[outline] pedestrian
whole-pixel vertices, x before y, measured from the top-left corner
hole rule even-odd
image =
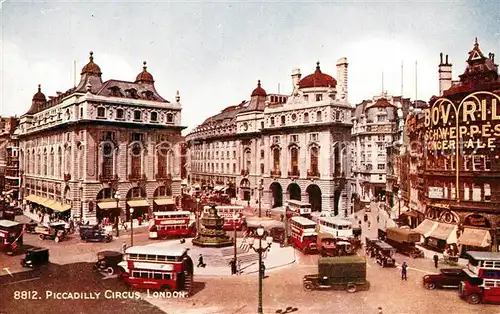
[[[235,275],[236,273],[236,263],[235,259],[232,259],[229,264],[230,264],[231,271],[231,275]]]
[[[401,275],[402,273],[402,280],[407,280],[407,270],[408,264],[407,266],[406,262],[403,262],[402,267],[401,265],[402,270]]]
[[[205,267],[204,261],[203,259],[203,255],[201,254],[199,254],[198,264],[197,267]]]
[[[435,268],[438,268],[438,264],[439,258],[436,252],[433,257]]]
[[[122,245],[122,250],[123,254],[125,254],[127,246],[127,245],[124,241]]]
[[[382,307],[378,307],[378,314],[383,314]]]
[[[238,260],[237,263],[237,275],[241,275],[241,260]]]
[[[368,226],[368,230],[372,229],[371,228],[371,221],[368,220],[367,224]]]
[[[142,216],[140,216],[136,219],[138,220],[138,225],[140,226],[142,223]]]

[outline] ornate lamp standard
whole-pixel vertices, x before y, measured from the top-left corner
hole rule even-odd
[[[134,209],[132,206],[129,211],[130,211],[131,229],[131,246],[133,246],[133,217]]]
[[[262,283],[264,272],[262,265],[263,265],[262,260],[262,254],[265,252],[270,250],[273,241],[272,237],[266,237],[267,246],[263,248],[262,243],[264,233],[264,229],[262,225],[257,228],[257,236],[259,244],[258,248],[254,248],[254,238],[249,238],[249,244],[252,249],[258,254],[259,258],[259,284],[258,307],[258,314],[263,314],[262,299],[262,289],[263,291]]]
[[[239,217],[237,214],[234,214],[233,217],[234,236],[234,261],[236,264],[237,260],[237,236],[236,219],[240,218]]]
[[[261,179],[259,184],[258,191],[259,192],[258,197],[259,216],[260,219],[261,217],[261,200],[263,188],[263,180]]]
[[[200,229],[200,224],[199,217],[200,219],[199,205],[201,200],[198,196],[196,199],[196,210],[195,214],[196,218],[196,234],[197,236]]]
[[[118,220],[120,216],[119,202],[120,196],[120,192],[118,191],[116,191],[114,195],[114,197],[116,201],[116,209],[117,214],[115,214],[115,222],[116,236],[119,237],[119,225]]]

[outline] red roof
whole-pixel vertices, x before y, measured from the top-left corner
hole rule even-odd
[[[390,103],[389,103],[387,99],[383,98],[379,98],[373,105],[369,105],[368,107],[392,107],[394,106]]]
[[[154,80],[152,75],[148,72],[147,71],[146,61],[144,61],[143,64],[143,71],[139,74],[137,76],[135,82],[138,83],[142,82],[145,83],[154,83]]]
[[[100,76],[102,74],[101,70],[99,66],[93,62],[93,53],[91,50],[89,60],[90,60],[89,63],[85,65],[82,69],[81,75],[82,74],[95,74]]]
[[[257,88],[254,89],[251,95],[252,96],[267,96],[267,94],[265,90],[261,87],[261,83],[259,79],[258,82]]]
[[[320,69],[320,64],[318,60],[316,70],[313,74],[311,74],[305,77],[299,82],[299,88],[321,87],[336,87],[337,83],[337,81],[331,76],[327,74],[322,73]]]

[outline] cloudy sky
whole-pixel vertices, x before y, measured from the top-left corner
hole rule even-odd
[[[300,68],[304,76],[314,71],[316,61],[320,60],[322,71],[336,76],[335,63],[341,57],[347,57],[349,62],[349,97],[352,104],[379,94],[382,88],[381,78],[384,71],[384,89],[395,95],[401,94],[401,66],[403,62],[403,96],[427,100],[438,92],[437,69],[440,51],[449,54],[455,77],[462,73],[467,55],[476,36],[484,53],[493,52],[500,58],[500,0],[470,1],[270,1],[259,2],[229,1],[193,2],[167,1],[26,1],[0,0],[1,50],[0,76],[1,94],[0,115],[22,115],[27,111],[39,83],[47,96],[73,87],[74,76],[73,63],[77,63],[77,81],[81,69],[88,61],[88,51],[94,51],[95,62],[101,67],[104,80],[117,79],[133,81],[142,68],[142,61],[148,61],[148,69],[154,76],[158,92],[168,99],[174,99],[176,90],[180,91],[183,108],[183,124],[191,128],[224,108],[248,99],[259,78],[268,93],[291,93],[291,69]],[[415,60],[418,64],[417,96],[415,90]]]

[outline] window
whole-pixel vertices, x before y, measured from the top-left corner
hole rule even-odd
[[[237,164],[233,163],[233,173],[236,173],[236,165]]]
[[[385,136],[383,135],[378,135],[377,139],[378,137],[378,141],[384,141],[385,140]]]
[[[322,120],[322,113],[321,111],[317,111],[316,116],[316,120],[317,122],[321,122]]]
[[[290,150],[291,156],[291,170],[293,174],[298,174],[298,157],[299,159],[298,149],[296,148],[291,148],[291,152]]]
[[[132,133],[131,137],[131,141],[143,141],[143,134],[141,133]]]
[[[383,180],[383,175],[379,174],[379,180]]]
[[[444,188],[444,199],[448,199],[448,188],[447,184],[445,184],[443,190]]]
[[[167,168],[168,164],[168,156],[169,152],[167,148],[165,147],[160,147],[157,151],[157,178],[166,178],[167,172],[168,174]]]
[[[380,170],[385,170],[385,164],[378,164],[377,169]]]
[[[279,144],[280,142],[280,136],[274,136],[272,137],[273,141],[272,139],[273,144]]]
[[[141,120],[142,116],[142,115],[141,111],[137,110],[135,110],[134,113],[134,120]]]
[[[83,118],[84,112],[84,110],[82,106],[80,109],[80,118]]]
[[[105,118],[106,111],[104,107],[99,107],[97,110],[97,117],[100,118]]]
[[[469,186],[467,183],[464,183],[464,193],[463,198],[464,200],[468,200],[470,199],[470,195]]]
[[[450,197],[451,199],[455,199],[456,197],[456,192],[454,184],[452,184],[454,183],[450,184]]]
[[[306,113],[304,113],[304,122],[307,123],[309,122],[309,115],[306,111]]]
[[[491,201],[491,192],[490,185],[488,184],[484,184],[484,201]]]
[[[264,127],[264,123],[262,120],[260,124],[261,125],[261,129],[265,128]]]
[[[491,169],[491,160],[490,156],[484,156],[484,170],[486,171],[490,171]]]
[[[280,150],[278,148],[274,148],[276,149],[273,149],[273,171],[279,171],[280,169]]]
[[[377,119],[378,122],[385,122],[386,120],[386,116],[382,115],[380,116],[378,116]]]
[[[141,149],[140,145],[137,144],[132,147],[131,153],[131,170],[130,177],[135,179],[139,179],[141,176],[141,160],[142,162],[141,153]]]
[[[310,136],[310,141],[315,142],[317,142],[319,139],[319,134],[317,133],[311,133]]]
[[[124,110],[122,109],[117,109],[116,114],[116,118],[119,119],[124,119]]]
[[[111,143],[107,142],[103,144],[102,149],[102,159],[101,174],[103,179],[111,179],[113,175],[113,149]]]
[[[472,186],[472,200],[475,201],[481,201],[481,189],[480,185],[474,184]]]
[[[174,118],[172,113],[168,113],[167,116],[167,123],[172,123],[174,122]]]
[[[158,120],[158,114],[155,112],[151,112],[151,121],[153,122],[157,122]]]
[[[275,124],[275,120],[273,116],[271,119],[270,117],[270,126],[274,126]]]
[[[316,94],[315,97],[316,95],[316,100],[317,102],[322,101],[323,98],[321,97],[324,95],[320,94]]]
[[[297,143],[298,141],[298,136],[296,133],[295,135],[291,135],[290,137],[290,141],[293,143]]]
[[[309,101],[309,95],[304,95],[304,101],[307,102]]]
[[[286,119],[286,117],[285,116],[281,116],[281,125],[285,125]]]
[[[479,156],[474,156],[472,157],[473,161],[473,170],[476,171],[480,171],[481,169],[482,158]]]
[[[265,155],[264,149],[263,151],[262,149],[260,153],[261,159],[264,159]]]
[[[383,144],[378,144],[378,150],[384,150],[385,148]]]
[[[264,174],[264,165],[262,162],[260,165],[260,173],[263,174]]]
[[[318,165],[319,155],[319,149],[316,147],[312,147],[310,151],[310,171],[312,175],[319,175],[319,169]]]

